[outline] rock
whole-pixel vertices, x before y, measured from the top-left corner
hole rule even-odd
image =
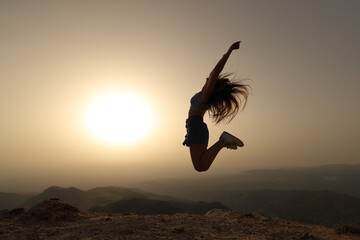
[[[76,208],[68,204],[64,201],[58,200],[55,201],[51,200],[44,200],[44,201],[30,209],[28,213],[31,217],[32,218],[43,221],[72,221],[77,219],[80,215],[79,216],[80,211]]]

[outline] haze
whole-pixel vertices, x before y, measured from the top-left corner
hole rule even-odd
[[[207,1],[129,1],[33,1],[1,0],[0,5],[0,191],[37,191],[51,185],[74,186],[85,188],[106,185],[120,186],[132,182],[160,178],[200,177],[242,171],[246,169],[360,163],[360,107],[360,63],[360,27],[360,1],[339,1],[325,0],[309,1]],[[208,173],[198,173],[193,170],[188,149],[181,144],[185,134],[185,121],[191,96],[201,89],[207,76],[232,42],[242,40],[240,50],[231,55],[224,72],[235,72],[239,78],[249,78],[253,90],[245,109],[228,125],[214,125],[206,115],[210,133],[210,144],[217,140],[221,132],[225,130],[241,138],[245,144],[245,148],[235,151],[225,150],[221,152]],[[112,146],[91,137],[84,127],[84,112],[94,97],[111,90],[130,91],[142,96],[152,108],[155,123],[152,130],[144,139],[128,146]]]

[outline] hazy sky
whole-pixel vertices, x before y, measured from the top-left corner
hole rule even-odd
[[[340,163],[360,163],[360,46],[360,0],[299,0],[197,1],[146,0],[140,1],[90,0],[52,1],[0,0],[0,191],[34,191],[52,185],[87,187],[103,185],[125,185],[129,182],[153,178],[206,176],[255,168],[272,168]],[[196,173],[192,167],[188,148],[181,146],[185,133],[185,121],[191,96],[200,90],[207,76],[230,44],[238,40],[242,41],[240,49],[232,54],[224,71],[235,72],[239,78],[250,78],[253,91],[246,108],[229,125],[215,125],[205,116],[210,132],[210,144],[216,141],[224,129],[244,140],[245,148],[236,151],[223,150],[207,173]],[[150,133],[136,144],[115,146],[104,143],[90,135],[84,126],[84,116],[89,105],[96,97],[110,91],[123,91],[135,93],[147,102],[154,117],[154,123]],[[127,113],[123,117],[132,118]]]

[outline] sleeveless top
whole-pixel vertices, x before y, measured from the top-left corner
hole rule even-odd
[[[203,103],[201,103],[200,98],[200,93],[202,92],[200,92],[196,93],[191,99],[190,102],[191,104],[190,109],[200,112],[203,112],[205,107]]]

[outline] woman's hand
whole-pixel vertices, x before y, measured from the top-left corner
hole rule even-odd
[[[240,42],[242,41],[238,41],[234,43],[230,46],[230,50],[234,50],[239,49],[240,45]]]

